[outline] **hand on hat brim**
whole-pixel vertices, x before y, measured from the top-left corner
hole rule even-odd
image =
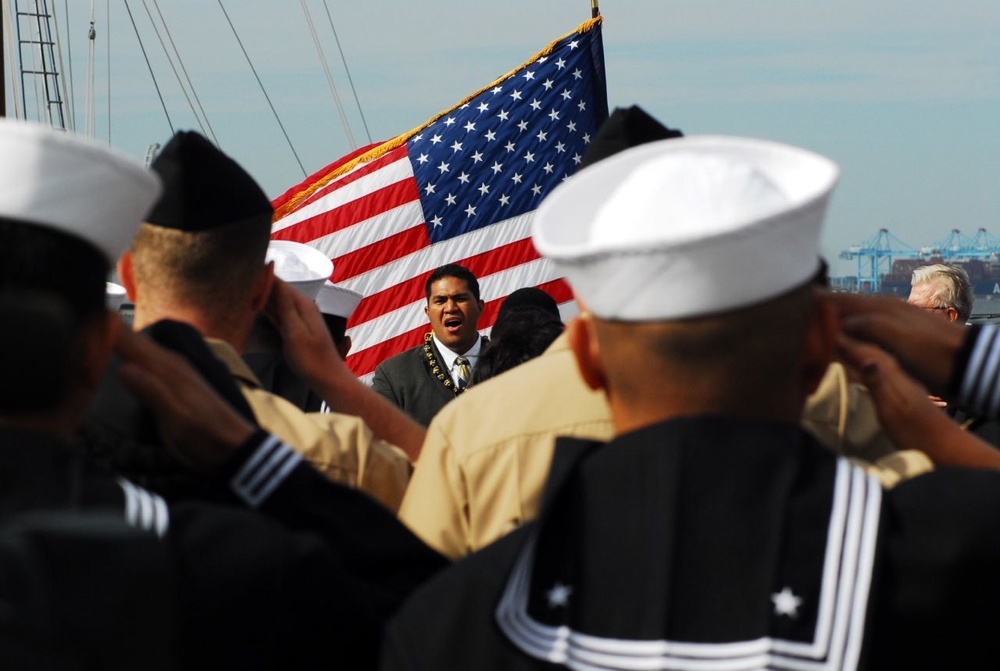
[[[826,297],[838,311],[841,332],[857,340],[878,345],[894,355],[904,369],[934,392],[943,395],[953,372],[955,358],[968,331],[962,325],[943,322],[939,317],[896,298],[863,296],[846,293],[829,293]]]
[[[369,426],[376,437],[399,447],[415,462],[419,455],[426,433],[424,428],[355,377],[338,354],[317,306],[303,295],[276,277],[264,314],[273,322],[283,338],[283,354],[288,364],[330,407],[331,411],[360,417]]]
[[[859,381],[868,388],[875,403],[881,425],[899,447],[910,447],[909,430],[914,426],[919,426],[927,415],[941,415],[930,401],[926,388],[904,372],[894,357],[879,347],[861,342],[841,334],[838,338],[838,352],[843,362],[855,372]]]
[[[973,434],[963,430],[928,397],[927,390],[903,371],[893,356],[877,346],[866,344],[843,335],[838,339],[839,351],[845,363],[858,371],[863,382],[871,393],[881,426],[900,450],[914,449],[923,452],[938,466],[958,466],[1000,469],[1000,452]]]
[[[350,375],[335,347],[328,329],[317,306],[305,296],[275,276],[272,289],[263,313],[274,325],[281,335],[283,343],[283,356],[293,371],[305,380],[316,391],[325,376],[335,371]]]

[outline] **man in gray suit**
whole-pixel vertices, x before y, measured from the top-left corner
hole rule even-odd
[[[456,264],[448,264],[435,269],[428,278],[425,285],[427,304],[425,308],[432,330],[424,336],[424,343],[394,356],[381,363],[376,369],[372,383],[373,389],[426,427],[442,407],[465,390],[486,339],[478,334],[477,324],[483,308],[478,281],[468,269]]]

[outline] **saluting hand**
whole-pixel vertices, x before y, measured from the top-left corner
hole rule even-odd
[[[893,354],[907,371],[937,394],[945,392],[953,371],[955,358],[967,333],[962,325],[945,322],[935,315],[896,298],[863,296],[846,293],[833,293],[826,296],[839,312],[842,332],[856,339],[878,345]]]
[[[328,329],[317,306],[305,296],[280,279],[276,277],[264,313],[280,332],[283,343],[283,356],[293,371],[301,377],[315,390],[326,376],[332,374],[353,376],[338,354]]]
[[[276,277],[264,312],[280,332],[284,343],[283,354],[288,364],[327,404],[332,411],[361,417],[376,437],[396,445],[416,462],[426,433],[423,427],[360,381],[345,364],[335,347],[317,306],[303,295]]]
[[[989,468],[1000,471],[1000,452],[973,434],[963,430],[945,414],[940,411],[928,396],[927,390],[902,370],[894,357],[883,349],[842,335],[838,340],[839,353],[844,363],[857,371],[863,384],[869,389],[882,427],[899,449],[913,449],[923,451],[937,466],[957,466]]]

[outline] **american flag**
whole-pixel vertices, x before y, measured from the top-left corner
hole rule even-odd
[[[477,275],[486,306],[479,324],[481,332],[491,327],[502,299],[517,288],[538,285],[564,304],[572,300],[570,290],[548,261],[539,257],[530,239],[532,213],[547,194],[578,167],[588,143],[608,114],[600,18],[583,23],[574,32],[551,43],[532,59],[414,130],[344,156],[276,199],[272,239],[304,242],[326,253],[334,262],[333,281],[365,295],[349,323],[353,346],[347,365],[365,380],[383,359],[422,342],[429,327],[425,312],[424,281],[431,270],[447,263],[460,263]]]

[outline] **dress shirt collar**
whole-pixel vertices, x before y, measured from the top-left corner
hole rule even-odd
[[[436,335],[433,335],[433,342],[440,355],[442,362],[449,372],[454,382],[458,384],[458,373],[455,362],[459,354],[446,347],[437,339]],[[476,338],[476,340],[473,346],[461,355],[466,357],[469,361],[470,368],[474,369],[476,363],[481,350],[482,342],[482,336]]]

